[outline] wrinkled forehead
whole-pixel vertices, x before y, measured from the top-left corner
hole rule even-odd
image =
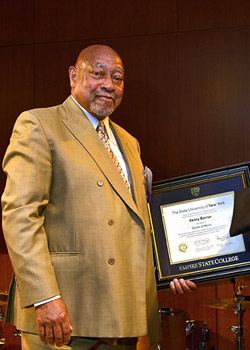
[[[123,74],[124,74],[124,70],[123,65],[120,59],[116,59],[118,60],[97,60],[91,64],[89,65],[93,68],[97,68],[110,69],[114,71],[117,71]]]
[[[123,64],[119,56],[115,56],[107,57],[104,55],[97,55],[94,57],[89,57],[85,59],[82,60],[80,64],[83,68],[90,70],[96,68],[103,68],[101,69],[116,71],[121,73],[124,74],[124,69]]]

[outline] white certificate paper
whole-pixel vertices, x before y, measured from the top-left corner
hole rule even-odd
[[[234,237],[229,237],[229,231],[232,218],[234,203],[234,191],[182,202],[174,204],[166,205],[161,206],[161,210],[170,261],[171,264],[181,263],[180,262],[198,259],[204,259],[213,256],[245,251],[245,247],[242,235]]]

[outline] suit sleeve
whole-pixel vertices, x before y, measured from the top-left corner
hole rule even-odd
[[[50,196],[50,190],[52,175],[52,164],[49,144],[44,131],[38,119],[30,112],[24,112],[17,120],[3,162],[3,169],[7,177],[5,189],[2,198],[2,219],[3,231],[12,265],[16,276],[17,288],[21,298],[22,307],[27,307],[37,302],[54,296],[60,294],[57,283],[49,252],[47,238],[44,226],[44,217],[43,212],[49,202]]]

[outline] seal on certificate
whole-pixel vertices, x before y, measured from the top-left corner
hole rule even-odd
[[[179,251],[185,253],[187,251],[188,247],[187,243],[183,242],[179,244]]]
[[[190,189],[191,193],[194,197],[198,197],[200,193],[200,187],[198,186],[196,187],[194,187]]]

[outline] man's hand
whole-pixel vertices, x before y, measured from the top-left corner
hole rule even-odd
[[[69,343],[71,336],[72,328],[65,304],[64,303],[61,298],[48,302],[35,308],[36,322],[37,322],[39,338],[44,343],[48,343],[51,345],[55,344],[59,347],[65,344]]]
[[[189,280],[185,281],[184,279],[177,280],[179,279],[174,279],[174,280],[170,282],[170,290],[173,295],[179,294],[190,293],[191,291],[196,289],[197,287],[194,283]]]

